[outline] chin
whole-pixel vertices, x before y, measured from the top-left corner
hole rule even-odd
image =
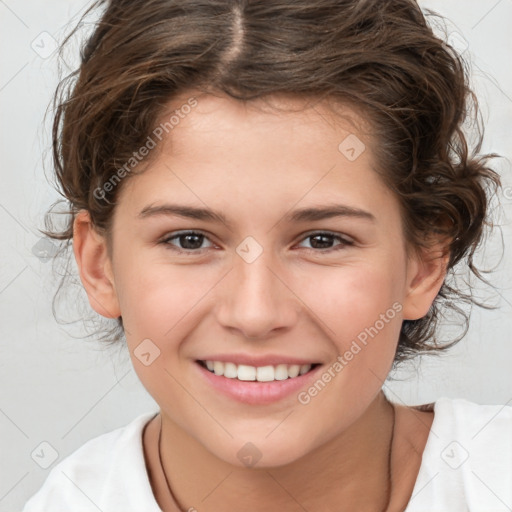
[[[217,443],[210,447],[205,444],[205,448],[214,456],[235,467],[260,470],[282,467],[294,463],[308,453],[307,447],[302,444],[298,445],[297,438],[288,435],[288,444],[284,438],[277,436],[274,440],[266,439],[264,434],[258,440],[251,441],[246,437],[240,439],[230,440],[225,444],[220,445]]]

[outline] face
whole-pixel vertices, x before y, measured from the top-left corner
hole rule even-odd
[[[372,141],[341,117],[335,118],[322,106],[293,112],[273,112],[225,98],[203,95],[194,109],[176,125],[163,142],[157,159],[143,172],[123,182],[113,220],[111,260],[104,267],[113,291],[103,293],[101,301],[113,315],[121,314],[133,363],[141,382],[160,406],[164,421],[172,422],[218,458],[241,467],[240,451],[250,441],[262,455],[261,465],[274,466],[289,463],[340,435],[363,414],[380,390],[394,359],[402,319],[423,316],[436,292],[426,292],[426,266],[407,256],[398,201],[372,168]],[[280,105],[300,106],[299,100],[281,100]],[[216,361],[211,373],[200,361]]]

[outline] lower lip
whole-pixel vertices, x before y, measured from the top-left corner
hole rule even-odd
[[[319,365],[305,374],[296,377],[278,381],[263,382],[255,381],[243,381],[233,378],[229,378],[217,375],[209,371],[196,361],[195,364],[208,383],[225,395],[242,403],[253,405],[262,405],[274,403],[299,391],[307,385],[311,379],[315,378],[322,365]]]

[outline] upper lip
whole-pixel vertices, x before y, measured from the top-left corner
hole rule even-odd
[[[199,360],[202,361],[211,361],[230,362],[239,365],[245,365],[258,367],[271,365],[273,366],[281,364],[292,365],[319,364],[316,361],[281,355],[263,355],[259,356],[243,354],[217,354],[215,355],[207,356]]]

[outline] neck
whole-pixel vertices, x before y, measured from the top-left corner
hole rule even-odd
[[[390,450],[394,431],[394,409],[381,392],[370,405],[363,415],[344,432],[316,450],[287,465],[263,468],[254,467],[248,468],[236,467],[214,456],[166,416],[162,414],[162,425],[160,444],[160,457],[164,472],[155,493],[162,508],[167,512],[172,510],[169,506],[163,507],[161,502],[168,503],[174,500],[181,510],[197,509],[206,512],[243,509],[250,512],[264,509],[269,511],[324,510],[334,503],[344,503],[343,510],[373,511],[386,511],[390,495],[389,465],[391,458]]]

